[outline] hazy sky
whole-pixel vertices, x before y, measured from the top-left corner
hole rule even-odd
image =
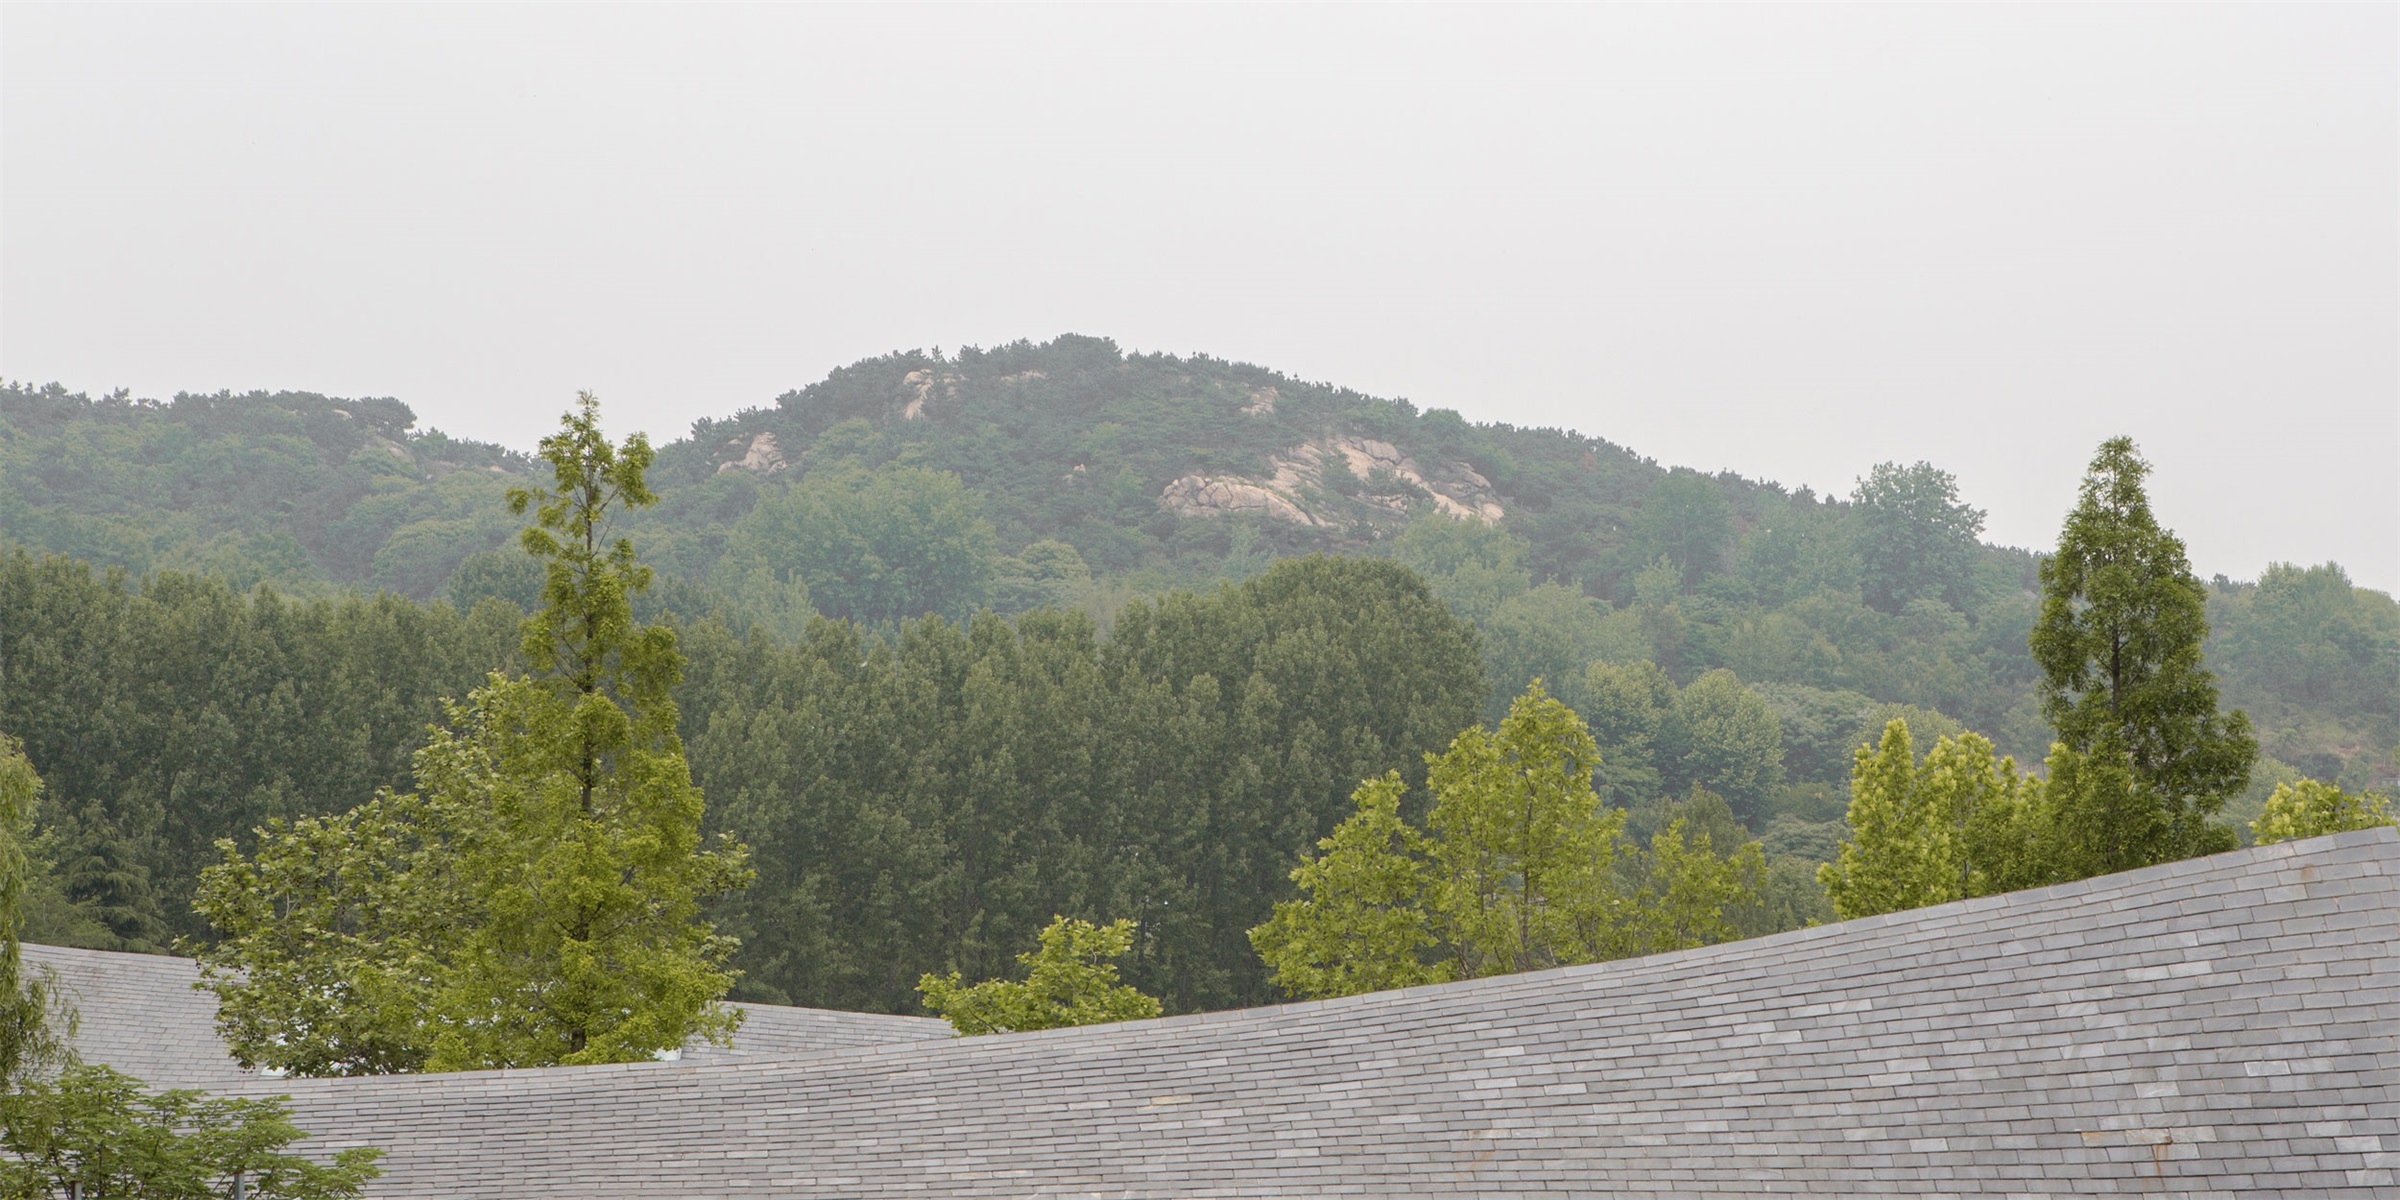
[[[581,387],[600,392],[615,424],[669,438],[881,351],[1093,333],[1137,350],[1202,351],[1491,420],[1574,427],[1671,463],[1845,491],[1877,461],[1926,459],[1955,472],[1999,543],[2050,545],[2096,443],[2129,432],[2157,465],[2152,499],[2206,573],[2253,577],[2269,560],[2339,561],[2372,587],[2400,586],[2400,8],[2390,4],[1493,8],[1102,7],[8,6],[0,9],[0,375],[98,392],[284,388],[403,398],[426,425],[528,448]]]

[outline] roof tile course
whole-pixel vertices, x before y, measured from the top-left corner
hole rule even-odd
[[[159,1088],[236,1089],[263,1081],[262,1075],[242,1069],[229,1055],[214,1028],[216,1005],[213,995],[195,988],[200,974],[193,960],[161,955],[128,954],[24,944],[22,957],[30,969],[54,971],[80,1016],[77,1049],[88,1060],[108,1063]],[[679,1061],[690,1064],[788,1058],[824,1050],[950,1037],[950,1026],[936,1019],[739,1003],[745,1018],[729,1047],[697,1043],[684,1049]]]
[[[2400,1163],[2400,837],[2385,829],[2272,846],[2082,882],[1662,956],[1327,1001],[1039,1033],[938,1040],[899,1039],[922,1025],[849,1025],[839,1014],[751,1021],[800,1026],[786,1050],[747,1046],[670,1063],[346,1080],[235,1082],[230,1090],[287,1093],[318,1148],[378,1144],[389,1153],[374,1195],[552,1197],[979,1196],[1814,1195],[2359,1197],[2389,1195]],[[177,1047],[148,1061],[191,1064],[206,1053]],[[884,1044],[839,1046],[817,1025]],[[108,1035],[113,1054],[140,1040]]]

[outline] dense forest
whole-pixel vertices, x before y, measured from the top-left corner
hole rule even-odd
[[[711,822],[750,844],[759,879],[713,915],[742,940],[740,997],[906,1011],[923,970],[994,976],[1058,912],[1143,923],[1125,977],[1178,1010],[1260,1002],[1272,994],[1243,934],[1289,893],[1292,862],[1341,818],[1357,781],[1395,768],[1421,784],[1425,755],[1539,679],[1593,725],[1608,800],[1655,824],[1668,805],[1742,825],[1770,854],[1770,897],[1741,922],[1752,933],[1825,915],[1808,866],[1833,856],[1853,751],[1899,714],[1926,740],[1972,728],[2030,765],[2048,746],[2027,641],[2037,610],[2035,554],[1980,544],[1980,517],[1936,466],[1887,464],[1843,498],[1667,468],[1577,433],[1487,425],[1204,357],[1126,356],[1105,340],[1065,336],[1047,344],[875,358],[662,447],[651,478],[663,502],[621,523],[660,575],[641,612],[676,624],[689,665],[676,700]],[[214,843],[275,817],[339,811],[409,779],[409,761],[441,705],[515,663],[517,622],[541,585],[503,496],[533,471],[523,454],[420,430],[400,402],[261,393],[145,401],[8,385],[0,404],[0,728],[20,737],[49,787],[41,852],[52,871],[28,938],[151,949],[207,933],[188,900]],[[2238,829],[2275,783],[2305,776],[2388,789],[2400,740],[2400,607],[2325,564],[2210,585],[2208,658],[2228,705],[2251,712],[2265,756],[2229,818]]]

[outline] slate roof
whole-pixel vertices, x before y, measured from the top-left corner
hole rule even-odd
[[[256,1080],[230,1057],[214,1029],[215,997],[192,988],[199,977],[194,961],[176,957],[83,950],[25,943],[20,947],[26,970],[54,970],[65,994],[78,1011],[77,1050],[88,1061],[104,1063],[138,1077],[154,1088],[197,1088],[223,1090]]]
[[[2070,884],[1662,956],[1334,1000],[1056,1031],[833,1050],[782,1060],[675,1063],[245,1085],[287,1093],[318,1148],[376,1143],[390,1152],[373,1195],[555,1197],[1662,1195],[2393,1196],[2400,1161],[2400,835],[2382,829],[2259,848]]]
[[[193,960],[169,956],[119,953],[23,944],[23,959],[30,969],[53,969],[78,1012],[77,1051],[89,1061],[103,1062],[137,1076],[155,1088],[184,1087],[223,1090],[259,1083],[267,1077],[241,1069],[227,1052],[214,1027],[216,1004],[213,994],[193,988],[199,974]],[[697,1043],[683,1050],[679,1062],[687,1065],[792,1058],[821,1051],[950,1037],[950,1026],[938,1019],[738,1003],[746,1016],[730,1048]]]

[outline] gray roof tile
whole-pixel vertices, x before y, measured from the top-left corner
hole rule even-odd
[[[757,1042],[664,1063],[350,1080],[234,1081],[233,1091],[289,1094],[316,1147],[385,1146],[387,1173],[371,1194],[394,1197],[1243,1196],[1881,1194],[2058,1197],[2107,1192],[2348,1198],[2389,1195],[2400,1149],[2400,837],[2386,829],[2265,847],[2094,880],[1648,958],[1310,1003],[1027,1034],[924,1041],[905,1019],[753,1014]],[[208,1062],[189,1046],[145,1047],[140,1030],[196,1028],[149,988],[174,982],[156,962],[119,970],[86,1008],[86,1050],[190,1073]]]

